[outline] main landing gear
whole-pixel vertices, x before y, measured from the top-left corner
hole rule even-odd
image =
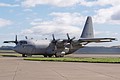
[[[54,55],[42,55],[45,57],[52,57]]]
[[[54,55],[56,57],[64,57],[64,55],[62,54],[58,54],[58,53]],[[52,57],[54,56],[52,55],[42,55],[45,57]]]
[[[32,55],[30,55],[22,54],[22,57],[32,57]]]
[[[22,57],[28,57],[24,54],[22,54]]]

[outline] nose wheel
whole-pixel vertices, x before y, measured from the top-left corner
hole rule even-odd
[[[22,57],[26,57],[26,55],[24,54],[22,54]]]
[[[56,52],[55,57],[64,57],[64,54],[58,53],[57,54]]]

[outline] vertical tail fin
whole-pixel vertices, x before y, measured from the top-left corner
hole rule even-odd
[[[94,36],[93,27],[92,20],[91,16],[88,16],[83,29],[81,36],[81,38],[93,38]]]

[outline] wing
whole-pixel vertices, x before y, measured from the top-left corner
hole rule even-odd
[[[5,41],[2,43],[15,43],[15,41]]]

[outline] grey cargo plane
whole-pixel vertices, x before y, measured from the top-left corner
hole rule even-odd
[[[68,32],[67,34],[67,38],[69,39],[62,39],[64,40],[56,39],[55,40],[54,34],[52,35],[53,39],[54,40],[31,40],[25,39],[27,40],[22,40],[18,41],[17,39],[17,35],[15,41],[4,41],[4,43],[14,43],[17,45],[14,47],[14,51],[15,51],[21,54],[22,54],[23,57],[33,55],[43,55],[45,57],[53,57],[51,56],[59,57],[63,57],[65,55],[70,54],[74,52],[80,48],[84,47],[84,45],[85,45],[92,42],[97,42],[95,43],[104,42],[111,42],[113,40],[117,40],[114,38],[94,38],[93,26],[92,22],[92,18],[89,16],[88,16],[86,21],[81,35],[79,39],[77,40],[75,40],[75,37],[71,38],[70,39]]]

